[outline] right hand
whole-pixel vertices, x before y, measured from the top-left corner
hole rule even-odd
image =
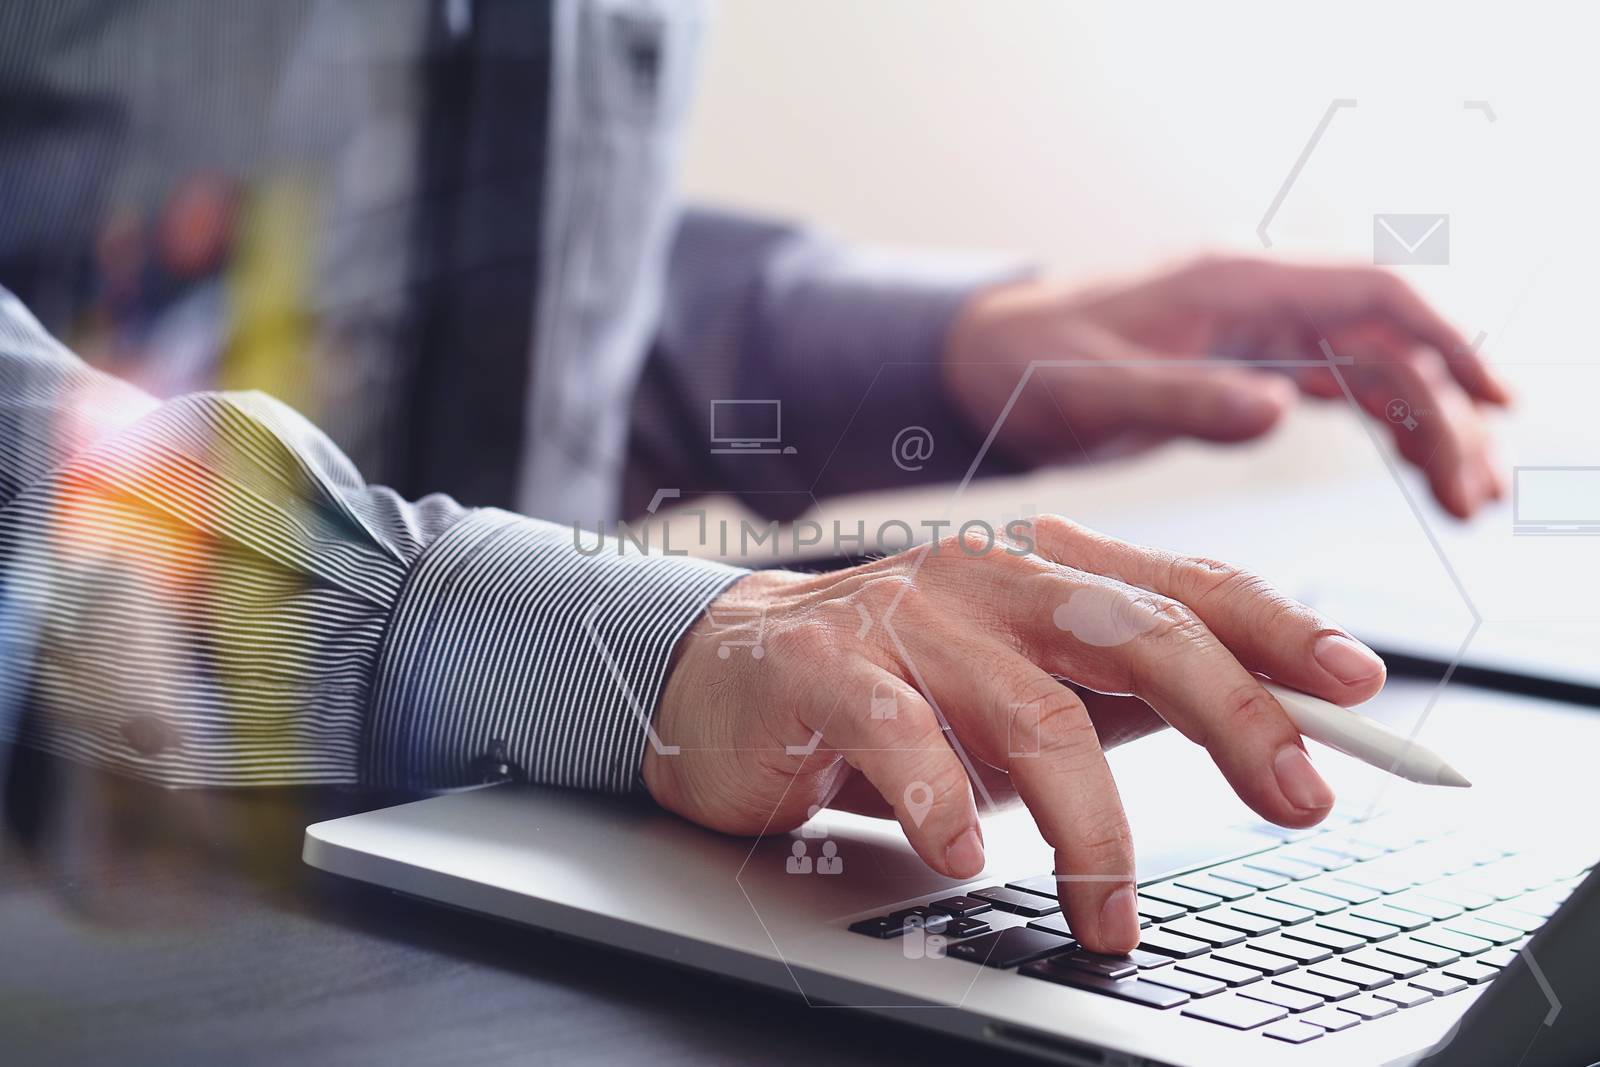
[[[1234,566],[1126,544],[1054,516],[1008,527],[1021,544],[946,541],[825,575],[761,571],[736,582],[710,609],[763,612],[763,658],[716,655],[729,631],[698,627],[681,641],[654,722],[662,740],[683,750],[674,756],[647,750],[641,771],[647,787],[660,805],[703,825],[733,833],[785,832],[801,824],[815,805],[892,814],[927,865],[951,878],[972,879],[984,868],[983,839],[968,771],[1014,787],[1056,855],[1062,905],[1074,935],[1089,949],[1118,954],[1138,944],[1133,843],[1103,749],[1166,722],[1206,749],[1238,795],[1262,817],[1289,827],[1313,826],[1330,811],[1334,794],[1310,763],[1294,725],[1252,671],[1345,706],[1370,698],[1383,686],[1384,666],[1372,652],[1309,609]],[[905,799],[914,782],[930,786],[934,803],[918,822]],[[868,708],[875,690],[898,698],[896,717],[873,719]],[[1038,755],[1011,755],[1014,738],[1036,738]],[[785,746],[806,746],[816,731],[822,740],[809,756],[789,756]],[[859,604],[875,623],[861,640]]]

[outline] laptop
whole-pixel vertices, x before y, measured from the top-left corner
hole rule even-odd
[[[1517,535],[1600,535],[1600,466],[1518,466],[1513,468],[1513,532]]]
[[[1600,853],[1600,809],[1585,770],[1600,744],[1600,713],[1550,700],[1452,686],[1437,699],[1422,735],[1479,783],[1465,792],[1411,786],[1326,752],[1315,756],[1341,794],[1341,806],[1321,827],[1296,833],[1249,820],[1199,751],[1169,731],[1111,753],[1138,846],[1142,945],[1127,957],[1106,958],[1079,950],[1060,916],[1048,851],[1024,810],[985,816],[989,866],[979,878],[958,884],[928,871],[890,823],[825,811],[792,833],[751,840],[704,831],[640,801],[517,786],[488,786],[310,826],[303,857],[314,867],[424,899],[746,981],[802,998],[818,1011],[859,1010],[1054,1062],[1083,1065],[1382,1064],[1589,1064],[1599,1059],[1600,883],[1592,868]],[[1369,710],[1401,729],[1436,695],[1430,682],[1393,680]]]

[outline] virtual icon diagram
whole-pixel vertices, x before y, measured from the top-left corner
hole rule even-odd
[[[1600,466],[1518,466],[1513,468],[1513,534],[1518,535],[1571,536],[1600,536]]]
[[[1409,431],[1416,430],[1418,422],[1409,405],[1405,400],[1396,398],[1389,401],[1386,407],[1386,416],[1390,422],[1401,426]]]
[[[1377,265],[1447,265],[1449,261],[1450,241],[1449,215],[1431,213],[1409,214],[1384,213],[1373,215],[1373,262]]]
[[[710,455],[795,455],[796,448],[782,445],[782,401],[777,399],[712,399],[710,403]]]

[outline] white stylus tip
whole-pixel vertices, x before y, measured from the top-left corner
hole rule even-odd
[[[1437,784],[1445,786],[1464,788],[1471,788],[1472,782],[1448,765],[1441,765],[1437,772]]]

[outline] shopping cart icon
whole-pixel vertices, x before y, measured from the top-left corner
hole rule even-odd
[[[719,645],[717,655],[724,660],[730,658],[733,648],[748,648],[753,659],[760,660],[766,655],[762,641],[765,619],[765,608],[726,607],[722,608],[712,607],[709,611],[710,622],[717,631],[729,631],[730,635],[723,638]],[[753,636],[749,631],[753,623]]]

